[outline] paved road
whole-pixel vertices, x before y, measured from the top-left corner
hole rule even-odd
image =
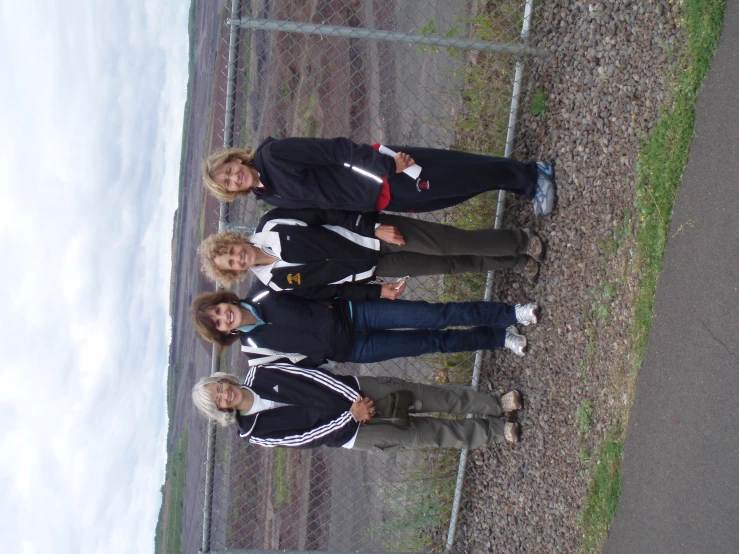
[[[623,468],[623,494],[604,552],[610,554],[739,553],[739,37],[739,0],[728,0],[721,43],[697,102],[696,137],[674,208],[669,241],[655,301],[655,315],[628,430]]]

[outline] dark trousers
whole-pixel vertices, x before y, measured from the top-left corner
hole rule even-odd
[[[401,246],[381,242],[379,259],[377,264],[376,275],[382,277],[401,277],[406,275],[415,276],[477,272],[512,268],[516,270],[523,269],[529,258],[521,253],[527,248],[527,236],[521,229],[503,230],[488,229],[478,230],[463,230],[448,225],[395,215],[380,213],[379,218],[380,224],[396,226],[404,237],[407,244]]]
[[[405,146],[389,146],[392,150],[409,154],[422,168],[421,176],[416,180],[404,174],[397,174],[390,177],[391,201],[386,210],[396,212],[422,212],[445,208],[458,204],[481,193],[493,190],[507,190],[531,200],[536,193],[537,171],[535,162],[523,163],[515,160],[441,149],[409,147]]]
[[[393,377],[359,377],[360,388],[363,395],[375,400],[379,414],[384,412],[382,403],[385,396],[393,391],[408,390],[413,393],[414,400],[418,405],[417,412],[439,412],[453,414],[471,413],[487,417],[455,420],[427,417],[411,417],[411,427],[406,430],[374,417],[367,425],[361,423],[352,449],[358,450],[391,450],[427,447],[450,448],[477,448],[503,441],[504,419],[499,397],[483,394],[466,387],[440,387],[407,382]]]
[[[377,300],[353,303],[353,317],[355,329],[354,343],[348,361],[358,363],[372,363],[400,357],[407,357],[439,352],[445,353],[495,349],[503,347],[505,340],[505,328],[516,323],[515,308],[511,305],[492,302],[428,303],[423,301],[385,300]],[[451,326],[475,326],[470,329],[441,330]]]

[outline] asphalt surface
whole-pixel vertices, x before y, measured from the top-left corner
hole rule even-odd
[[[739,20],[739,0],[727,0],[724,28],[719,47],[697,101],[696,132],[689,161],[675,203],[669,239],[655,301],[654,318],[629,425],[622,470],[623,488],[620,504],[604,550],[608,554],[739,553],[739,292]]]

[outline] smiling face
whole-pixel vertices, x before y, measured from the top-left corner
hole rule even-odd
[[[256,248],[248,244],[241,243],[229,245],[225,251],[214,256],[213,262],[217,268],[223,271],[247,272],[255,263],[257,254]]]
[[[205,385],[205,388],[210,391],[216,406],[219,410],[242,409],[241,405],[245,404],[245,397],[243,389],[230,383],[221,381],[217,384],[213,383]]]
[[[223,334],[228,334],[245,324],[241,307],[230,303],[222,302],[208,309],[206,313],[211,320],[218,331]]]
[[[235,193],[248,193],[259,185],[259,178],[255,168],[243,163],[240,158],[233,158],[226,162],[214,171],[211,176],[214,181],[228,192]]]

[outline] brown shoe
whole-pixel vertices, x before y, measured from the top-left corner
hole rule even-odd
[[[520,426],[516,423],[505,423],[504,428],[504,437],[506,442],[511,443],[515,443],[519,442],[520,438]]]
[[[541,238],[527,229],[523,229],[529,239],[524,254],[534,259],[535,261],[540,263],[543,259],[544,250],[544,246]]]
[[[527,263],[522,272],[526,279],[528,283],[533,284],[537,282],[539,271],[539,265],[537,261],[533,258],[529,258]]]
[[[522,397],[518,390],[513,390],[501,396],[500,400],[503,411],[507,413],[513,412],[522,409]]]

